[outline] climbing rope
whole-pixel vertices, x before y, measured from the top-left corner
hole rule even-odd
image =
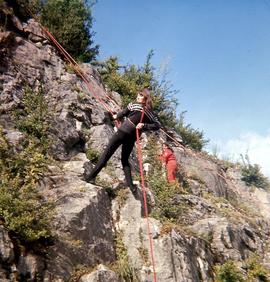
[[[153,242],[148,213],[147,202],[147,198],[143,170],[142,151],[141,147],[139,129],[136,129],[137,148],[141,179],[141,184],[143,193],[144,205],[145,216],[147,220],[147,229],[149,240],[149,245],[152,263],[153,268],[154,282],[157,282],[157,278],[155,268],[155,264],[153,246]],[[93,96],[102,104],[105,109],[113,115],[113,112],[105,102],[96,95],[94,91],[92,91],[92,87],[89,80],[85,74],[77,63],[71,56],[61,45],[47,29],[41,25],[40,25],[42,29],[68,61],[72,65],[73,65],[76,72],[80,76],[87,86],[89,91],[92,92]],[[143,119],[144,115],[144,111],[142,111],[140,122],[141,123]],[[117,122],[117,127],[119,126],[118,121]],[[111,98],[106,95],[109,99]]]
[[[55,38],[48,30],[39,23],[41,28],[45,32],[48,37],[54,44],[57,48],[64,56],[71,65],[73,65],[74,69],[76,72],[82,79],[85,83],[89,91],[93,95],[96,100],[100,102],[107,111],[112,115],[115,113],[110,109],[110,108],[105,102],[105,101],[95,94],[95,90],[94,90],[90,81],[79,65],[73,58],[64,48]],[[160,127],[160,131],[161,131],[177,145],[186,151],[193,152],[187,148],[181,144],[181,143],[171,136],[161,128]],[[117,105],[115,101],[109,96],[105,93],[106,98],[110,101],[116,105]],[[116,127],[120,127],[120,123],[118,120],[114,120]],[[228,180],[223,176],[221,174],[217,173],[218,177],[219,176],[226,181]],[[38,22],[36,18],[34,17],[36,20]]]
[[[147,221],[147,229],[149,240],[149,246],[152,264],[153,268],[154,282],[158,281],[157,280],[155,268],[155,264],[153,246],[153,242],[152,235],[150,227],[150,223],[148,214],[147,199],[146,191],[145,186],[144,176],[143,169],[142,150],[140,140],[140,136],[139,129],[136,128],[136,137],[137,151],[139,166],[140,171],[141,185],[143,194],[143,198],[144,206],[145,217]],[[143,109],[141,116],[140,123],[142,122],[144,115],[144,111]]]
[[[110,108],[105,102],[105,101],[95,94],[95,90],[94,90],[90,81],[79,65],[72,57],[62,46],[48,30],[40,24],[40,25],[42,29],[46,34],[48,38],[52,41],[59,51],[63,54],[66,59],[74,68],[76,72],[81,78],[85,83],[89,91],[93,95],[95,99],[101,103],[106,110],[107,111],[112,115],[114,114],[112,110]],[[106,93],[105,95],[106,97],[115,104],[116,104]],[[116,120],[115,123],[118,128],[119,126],[120,122]]]
[[[39,23],[41,28],[45,33],[49,39],[53,42],[56,47],[64,56],[69,63],[73,66],[75,71],[81,78],[85,83],[89,91],[97,101],[101,103],[104,108],[112,115],[114,114],[113,112],[103,99],[96,95],[95,90],[94,90],[90,80],[87,76],[83,71],[79,65],[72,57],[62,46],[48,30]],[[147,199],[143,170],[142,151],[140,139],[139,129],[136,129],[137,152],[138,156],[139,165],[140,169],[141,183],[143,193],[144,205],[145,216],[147,220],[147,227],[149,239],[150,251],[153,269],[154,278],[154,282],[158,281],[157,280],[155,268],[154,254],[153,247],[153,242],[151,234],[149,218],[148,216]],[[162,129],[160,129],[161,131],[180,147],[187,151],[187,148],[174,138]],[[115,105],[117,105],[113,99],[105,93],[106,98],[110,101]],[[218,175],[226,181],[228,180],[218,173]],[[116,126],[119,127],[119,121],[116,120]],[[140,123],[143,118],[144,112],[142,112],[141,119]],[[37,22],[39,21],[33,16]]]

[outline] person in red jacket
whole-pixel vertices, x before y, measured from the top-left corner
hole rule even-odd
[[[177,180],[176,179],[177,163],[176,158],[173,152],[173,151],[168,144],[169,143],[164,143],[163,146],[163,151],[161,156],[160,157],[161,161],[165,163],[167,172],[167,179],[169,183],[173,183]]]

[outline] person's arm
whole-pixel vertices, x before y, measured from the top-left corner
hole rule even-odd
[[[159,156],[158,155],[158,159],[164,163],[166,163],[166,159],[164,155],[164,151],[163,154]]]
[[[123,117],[128,115],[130,113],[131,107],[131,103],[129,103],[127,107],[121,111],[119,112],[115,115],[113,115],[114,120],[115,119],[119,119],[123,118]]]
[[[147,130],[157,130],[161,128],[161,125],[156,116],[153,116],[153,120],[152,118],[151,123],[144,123],[143,127],[142,128],[142,129]]]

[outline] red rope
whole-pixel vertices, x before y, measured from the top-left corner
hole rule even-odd
[[[40,24],[42,30],[46,33],[49,38],[55,45],[68,61],[73,65],[75,70],[85,83],[88,89],[92,94],[96,100],[97,100],[102,104],[105,109],[113,115],[114,113],[106,103],[100,97],[96,95],[94,90],[88,78],[79,65],[67,51],[63,47],[47,29]],[[143,193],[144,201],[144,205],[145,215],[147,219],[147,223],[151,255],[154,275],[154,282],[156,282],[156,276],[154,259],[153,250],[153,245],[148,215],[147,201],[143,171],[142,152],[140,142],[139,134],[139,130],[136,128],[137,146],[139,163],[140,167],[141,181]],[[167,133],[162,129],[160,129],[163,133],[176,143],[179,146],[185,150],[188,149],[184,146],[174,138]],[[105,93],[106,98],[113,103],[117,105],[115,101],[112,99]],[[119,127],[120,125],[119,121],[115,120],[116,127]],[[226,178],[218,173],[218,175],[226,181]],[[141,122],[144,115],[144,110],[141,116]]]
[[[178,145],[184,149],[186,150],[185,146],[184,146],[178,141],[171,136],[162,129],[160,127],[160,130],[172,140]]]
[[[99,101],[107,111],[111,113],[111,115],[113,115],[113,111],[110,108],[100,97],[96,95],[94,90],[88,78],[82,70],[80,66],[78,64],[72,57],[62,46],[55,38],[46,28],[41,25],[40,25],[42,29],[47,35],[52,42],[53,42],[60,52],[61,52],[71,65],[73,65],[76,72],[82,79],[85,83],[89,91],[90,92],[91,92],[95,99]],[[115,122],[117,127],[119,127],[119,121],[116,120]],[[114,102],[115,103],[109,96],[105,94],[107,98]]]
[[[142,151],[140,143],[139,130],[140,129],[136,129],[137,145],[138,153],[139,167],[140,165],[141,183],[142,187],[144,202],[144,208],[145,214],[147,221],[147,227],[149,239],[150,251],[153,268],[154,280],[154,282],[157,282],[157,278],[156,276],[154,256],[152,234],[150,228],[150,224],[148,215],[147,200],[144,177],[143,172]],[[46,34],[68,61],[74,66],[75,70],[79,76],[80,76],[87,86],[89,91],[93,93],[92,94],[103,106],[103,107],[113,115],[113,113],[109,107],[108,106],[100,97],[98,97],[92,89],[92,85],[91,85],[89,80],[82,70],[78,64],[71,56],[61,45],[55,38],[46,28],[41,25],[41,27]],[[140,123],[142,122],[144,114],[143,110],[142,113]],[[115,103],[109,96],[105,94],[107,98]],[[118,121],[116,121],[116,125],[120,125]]]
[[[157,282],[157,278],[155,268],[155,264],[153,246],[153,242],[149,219],[148,215],[147,198],[145,186],[144,175],[143,170],[142,151],[141,145],[140,142],[140,138],[139,129],[136,128],[136,135],[137,151],[139,164],[141,181],[141,185],[143,193],[144,204],[144,208],[145,216],[147,220],[147,228],[149,240],[149,245],[152,263],[153,269],[154,278],[154,282]],[[144,113],[144,111],[142,111],[140,122],[141,123],[143,119]]]

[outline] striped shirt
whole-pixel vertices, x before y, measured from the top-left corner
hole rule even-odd
[[[127,107],[123,110],[117,114],[117,118],[122,119],[120,118],[127,117],[119,129],[120,130],[130,134],[135,132],[136,130],[136,125],[141,122],[144,123],[143,130],[158,130],[161,126],[157,118],[151,109],[144,108],[141,104],[137,103],[129,103]],[[142,114],[144,110],[144,113],[142,121],[141,120]]]

